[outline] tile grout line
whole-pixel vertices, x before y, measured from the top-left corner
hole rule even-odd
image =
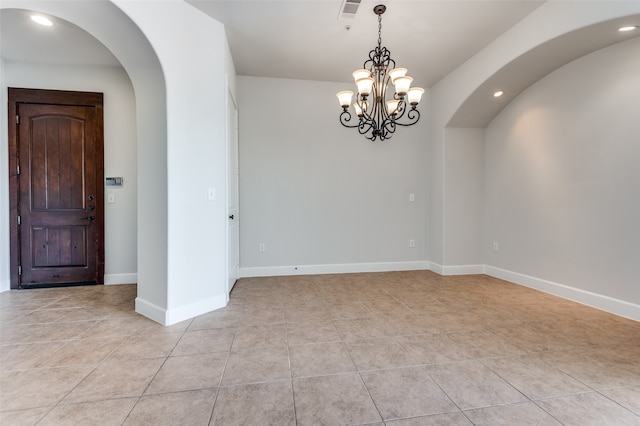
[[[291,399],[293,408],[294,422],[298,426],[298,412],[296,404],[293,373],[292,368],[291,353],[289,344],[288,339],[288,331],[287,333],[287,349],[289,368],[289,382],[291,390]]]
[[[122,424],[124,424],[140,402],[145,393],[151,384],[155,379],[160,371],[166,363],[175,348],[184,335],[187,329],[184,329],[180,338],[176,342],[173,347],[168,353],[164,360],[158,369],[142,391],[140,395],[138,396],[136,401],[123,420]],[[130,337],[134,335],[143,327],[141,325]]]
[[[234,326],[234,334],[231,343],[230,343],[222,373],[220,377],[216,391],[216,395],[213,402],[210,415],[208,424],[212,424],[214,416],[215,410],[218,400],[221,391],[223,379],[226,373],[227,367],[233,346],[233,344],[235,341],[237,331],[237,327]],[[192,325],[190,324],[188,328]]]

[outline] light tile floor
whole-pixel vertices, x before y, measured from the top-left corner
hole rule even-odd
[[[443,277],[427,271],[404,272],[242,279],[234,286],[229,307],[165,328],[133,312],[136,286],[130,285],[13,291],[0,294],[0,425],[325,425],[358,424],[407,426],[412,425],[640,425],[640,323],[485,276]]]

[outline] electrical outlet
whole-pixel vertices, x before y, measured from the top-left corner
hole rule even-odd
[[[415,248],[415,241],[414,239],[410,239],[409,242],[409,247],[411,248]]]
[[[264,243],[260,243],[259,246],[259,252],[263,253],[264,252],[266,251],[266,248]]]
[[[493,242],[493,246],[492,248],[494,252],[498,252],[499,251],[499,247],[498,242]]]

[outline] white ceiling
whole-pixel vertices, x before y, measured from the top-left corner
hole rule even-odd
[[[475,0],[362,0],[354,19],[338,19],[343,0],[186,0],[190,4],[224,24],[237,73],[243,75],[345,82],[352,82],[351,71],[362,67],[369,51],[377,45],[378,22],[372,8],[381,3],[386,4],[387,10],[382,16],[382,44],[389,49],[397,65],[408,69],[410,75],[415,78],[414,85],[430,87],[443,77],[541,5],[545,1],[519,0],[497,1]]]
[[[338,19],[343,0],[186,0],[192,5],[225,25],[237,73],[243,75],[346,82],[351,81],[351,71],[361,67],[369,52],[377,43],[377,18],[372,9],[382,0],[363,0],[354,19]],[[415,79],[414,85],[429,87],[541,5],[543,1],[519,0],[497,1],[475,0],[386,0],[387,10],[382,19],[382,43],[389,49],[398,66],[406,67]],[[93,37],[73,24],[57,19],[54,27],[43,27],[30,22],[28,11],[5,9],[0,12],[0,46],[2,55],[6,60],[56,64],[117,65],[117,60]]]

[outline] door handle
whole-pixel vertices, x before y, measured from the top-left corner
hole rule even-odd
[[[232,213],[230,216],[229,214],[229,219],[233,220],[234,219],[234,215]]]

